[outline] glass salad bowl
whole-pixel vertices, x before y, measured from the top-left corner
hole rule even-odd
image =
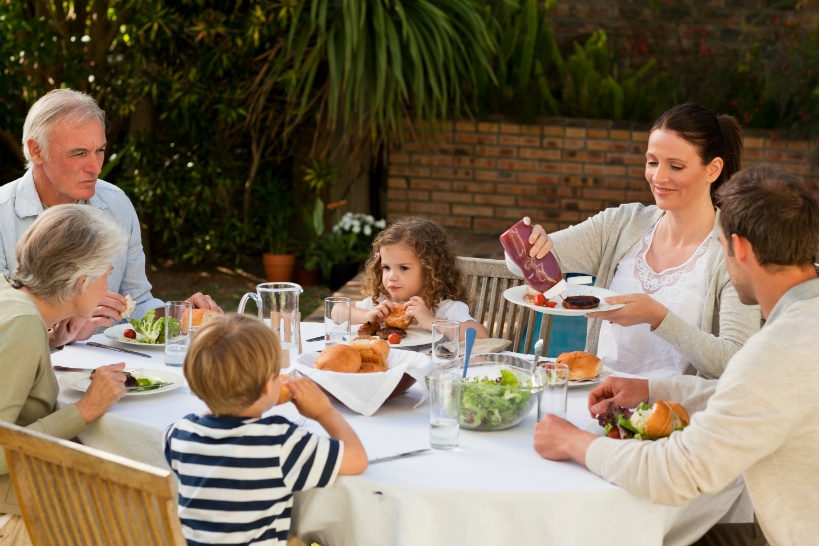
[[[519,424],[535,407],[541,387],[535,376],[535,368],[533,363],[514,356],[491,353],[471,355],[466,379],[461,379],[463,374],[463,357],[456,359],[452,362],[439,367],[428,374],[427,379],[437,374],[454,373],[460,378],[456,383],[459,389],[460,409],[460,427],[469,430],[488,431],[503,430]]]

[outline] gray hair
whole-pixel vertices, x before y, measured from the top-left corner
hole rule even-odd
[[[68,204],[50,207],[41,214],[23,235],[16,246],[16,257],[18,264],[9,280],[17,287],[24,286],[34,295],[53,305],[61,305],[80,292],[78,282],[81,278],[85,278],[84,288],[106,273],[111,265],[116,254],[126,248],[127,238],[123,230],[103,213],[91,205]]]
[[[27,144],[29,140],[34,140],[40,148],[44,157],[48,159],[48,137],[54,125],[65,119],[71,119],[79,125],[83,125],[92,120],[97,119],[105,128],[106,124],[105,114],[92,96],[70,89],[56,89],[49,92],[34,103],[28,113],[23,127],[22,146],[24,155],[28,162],[28,169],[34,166]]]

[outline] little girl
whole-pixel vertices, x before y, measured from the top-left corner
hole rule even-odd
[[[405,316],[414,318],[420,327],[430,331],[434,320],[447,320],[461,322],[461,340],[465,335],[466,329],[472,327],[476,329],[478,338],[489,337],[486,328],[471,317],[467,304],[462,301],[466,295],[461,276],[452,251],[453,244],[445,230],[432,220],[421,217],[406,217],[398,220],[377,235],[373,243],[374,253],[367,262],[365,269],[364,294],[370,296],[356,304],[351,313],[352,323],[383,321],[399,303],[405,303]]]

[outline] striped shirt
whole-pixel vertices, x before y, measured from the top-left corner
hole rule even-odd
[[[337,440],[312,434],[281,416],[271,416],[259,419],[190,414],[170,428],[166,436],[165,457],[179,479],[178,511],[188,545],[217,544],[284,546],[288,537],[293,499],[293,492],[332,485],[338,473],[344,445]]]

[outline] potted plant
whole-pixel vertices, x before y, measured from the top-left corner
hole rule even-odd
[[[266,279],[271,282],[290,282],[293,277],[296,254],[291,251],[292,245],[291,227],[295,211],[291,192],[279,181],[275,181],[268,186],[260,188],[257,194],[260,205],[257,217],[257,224],[262,235],[263,252],[262,258]]]

